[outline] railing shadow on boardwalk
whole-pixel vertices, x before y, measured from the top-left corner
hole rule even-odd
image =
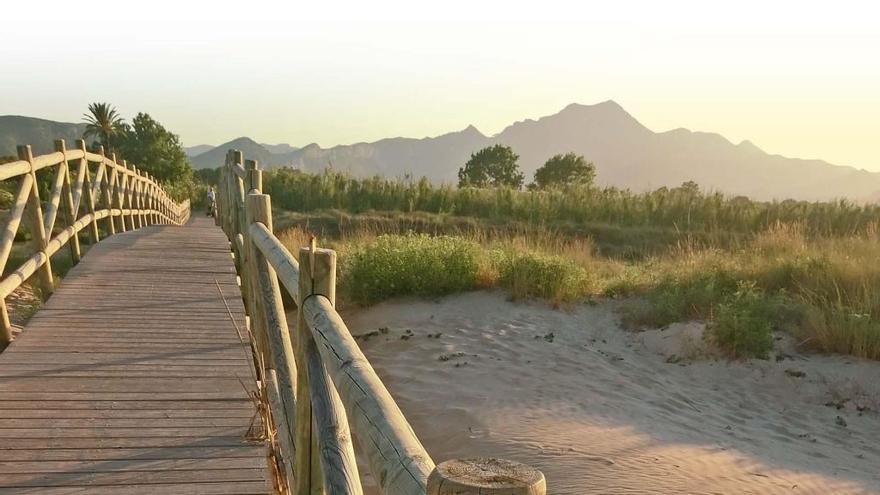
[[[314,238],[295,258],[273,234],[271,198],[262,192],[262,172],[254,160],[245,160],[241,152],[231,149],[221,170],[218,187],[217,222],[228,236],[239,273],[245,308],[251,322],[252,344],[264,402],[269,405],[276,458],[281,460],[284,487],[294,494],[324,493],[361,495],[362,489],[351,435],[355,435],[381,493],[388,495],[508,495],[521,494],[542,495],[547,491],[543,473],[523,464],[499,459],[473,458],[434,463],[392,397],[356,343],[335,308],[336,284],[336,252],[317,248]],[[291,331],[282,303],[282,287],[298,305],[295,329]]]

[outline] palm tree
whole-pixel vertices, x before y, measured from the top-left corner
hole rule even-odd
[[[107,149],[104,151],[110,152],[114,143],[114,138],[123,133],[125,129],[125,125],[124,121],[113,106],[107,103],[93,103],[88,106],[89,112],[83,115],[84,119],[87,124],[83,137],[97,137],[100,142]]]

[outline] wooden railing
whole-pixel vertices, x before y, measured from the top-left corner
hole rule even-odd
[[[216,220],[228,236],[236,260],[258,375],[273,432],[271,436],[282,491],[299,495],[326,494],[339,495],[363,493],[352,441],[352,432],[383,495],[545,494],[545,477],[538,470],[510,461],[482,458],[451,460],[436,466],[390,394],[358,346],[335,308],[336,282],[336,254],[332,250],[316,248],[315,244],[300,248],[297,260],[273,234],[271,198],[262,192],[262,172],[255,161],[243,160],[242,152],[231,150],[221,171],[218,187]],[[296,330],[290,333],[282,299],[282,286],[297,304]]]
[[[115,154],[106,157],[102,147],[97,153],[88,151],[83,140],[76,141],[76,149],[67,150],[65,140],[55,140],[55,152],[34,157],[30,146],[18,146],[18,160],[0,165],[0,181],[19,180],[0,241],[0,269],[4,275],[0,281],[0,349],[12,340],[12,328],[5,299],[33,275],[37,275],[37,286],[45,299],[54,291],[55,283],[51,257],[67,244],[72,262],[77,263],[82,256],[79,233],[86,229],[91,243],[98,243],[102,232],[109,235],[154,224],[184,224],[190,216],[189,200],[179,204],[175,203],[151,176],[124,161],[117,161]],[[12,271],[6,271],[16,235],[23,220],[30,235],[34,254]],[[37,171],[51,170],[51,186],[45,206],[39,195]]]

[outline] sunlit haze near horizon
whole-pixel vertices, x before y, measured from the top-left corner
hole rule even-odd
[[[681,128],[720,133],[735,143],[747,139],[769,152],[880,171],[877,149],[880,142],[880,8],[863,2],[596,2],[531,2],[526,6],[502,2],[288,2],[189,2],[160,0],[132,5],[128,2],[18,2],[2,6],[4,26],[0,48],[0,112],[71,122],[79,121],[89,102],[111,101],[129,121],[139,111],[147,112],[181,137],[185,145],[218,144],[245,135],[266,143],[287,142],[299,147],[315,141],[323,147],[398,136],[425,137],[462,129],[471,124],[489,136],[518,120],[553,114],[572,102],[587,104],[613,99],[653,131]]]

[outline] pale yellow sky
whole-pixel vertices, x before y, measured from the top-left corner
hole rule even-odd
[[[474,125],[488,135],[515,121],[554,113],[573,101],[588,104],[613,98],[651,129],[659,131],[680,127],[720,133],[735,142],[748,138],[766,151],[880,171],[877,149],[880,142],[880,10],[866,2],[741,1],[735,2],[678,1],[580,2],[483,2],[454,0],[441,2],[325,2],[321,5],[258,0],[245,2],[195,2],[159,0],[135,7],[123,2],[20,2],[2,7],[5,24],[0,39],[0,114],[21,114],[75,122],[90,101],[111,101],[128,117],[146,110],[180,135],[186,144],[217,144],[245,134],[263,142],[316,143],[326,146],[398,136],[425,137]]]

